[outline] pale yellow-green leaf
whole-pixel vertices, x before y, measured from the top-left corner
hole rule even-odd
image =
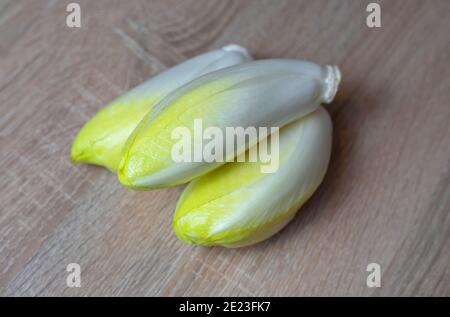
[[[320,107],[317,111],[284,127],[280,132],[280,165],[277,172],[266,174],[262,173],[260,167],[264,163],[238,162],[229,163],[191,182],[180,197],[173,220],[173,227],[178,237],[185,242],[202,245],[220,245],[228,247],[239,247],[249,245],[268,238],[283,228],[294,216],[296,212],[316,190],[325,175],[331,151],[332,127],[328,113]]]

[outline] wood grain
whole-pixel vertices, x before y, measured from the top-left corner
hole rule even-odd
[[[179,1],[81,1],[82,28],[69,28],[65,25],[67,1],[0,0],[0,260],[0,296],[108,296],[164,296],[168,295],[269,296],[351,295],[366,296],[450,296],[450,48],[450,2],[443,0],[378,1],[382,7],[382,29],[370,29],[365,26],[367,1],[299,1],[254,0],[238,1],[201,0]],[[257,58],[281,57],[310,59],[320,63],[339,64],[345,77],[336,100],[329,108],[334,122],[334,145],[330,169],[323,184],[290,225],[268,241],[243,249],[206,248],[183,245],[171,231],[171,217],[181,188],[136,193],[120,186],[114,175],[99,167],[73,165],[69,158],[71,141],[84,122],[106,103],[135,85],[168,67],[202,52],[230,43],[244,44]],[[82,288],[67,288],[66,283],[66,265],[72,262],[81,264]],[[366,266],[372,262],[380,263],[382,271],[382,288],[368,288]]]

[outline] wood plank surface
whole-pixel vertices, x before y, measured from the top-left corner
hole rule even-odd
[[[82,28],[66,27],[66,5],[72,1],[38,0],[0,0],[0,296],[108,296],[198,296],[309,296],[313,295],[348,296],[450,296],[450,2],[446,0],[377,1],[382,7],[382,27],[370,29],[366,25],[368,1],[340,0],[242,0],[80,1]],[[172,214],[182,187],[146,192],[134,192],[121,186],[113,174],[100,167],[73,165],[69,157],[71,142],[83,123],[107,102],[155,74],[192,56],[231,43],[244,44],[256,58],[305,58],[320,63],[339,64],[343,74],[343,82],[335,102],[328,106],[334,125],[333,153],[327,176],[317,192],[283,231],[263,243],[243,249],[208,248],[186,245],[177,240],[171,229]],[[371,261],[381,265],[381,288],[368,288],[366,267]],[[66,266],[73,262],[81,265],[81,288],[68,288]]]

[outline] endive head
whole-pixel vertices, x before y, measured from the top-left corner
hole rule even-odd
[[[172,150],[179,140],[173,138],[173,131],[180,127],[186,128],[194,136],[194,124],[197,119],[201,120],[204,130],[208,127],[215,127],[221,130],[225,136],[226,127],[281,127],[316,110],[321,102],[328,103],[334,98],[340,79],[339,69],[334,66],[321,66],[307,61],[274,59],[251,62],[231,67],[205,75],[178,89],[164,99],[143,119],[130,137],[125,147],[118,172],[120,182],[126,186],[137,189],[146,189],[172,186],[184,183],[222,166],[223,162],[200,162],[192,160],[183,162],[174,162]],[[245,146],[236,150],[223,149],[224,155],[227,159],[238,155],[257,143],[257,138],[250,137]]]
[[[205,53],[185,61],[144,82],[111,102],[86,123],[75,138],[71,150],[71,157],[73,161],[101,165],[115,171],[120,160],[124,144],[132,132],[145,115],[162,99],[175,89],[206,73],[238,64],[250,61],[251,57],[245,49],[237,45],[229,45],[220,49]]]
[[[188,243],[203,245],[220,245],[228,247],[239,247],[249,245],[264,240],[279,231],[292,219],[296,212],[316,190],[325,175],[331,153],[332,125],[329,115],[322,107],[314,112],[288,125],[280,130],[280,167],[276,173],[267,174],[261,173],[260,163],[242,162],[228,163],[212,172],[191,182],[184,191],[177,205],[173,222],[173,228],[180,239]]]

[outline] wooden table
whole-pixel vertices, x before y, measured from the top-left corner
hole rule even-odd
[[[282,1],[270,0],[224,1],[215,0],[169,1],[81,1],[81,28],[66,27],[66,1],[1,0],[0,5],[0,296],[90,295],[213,295],[226,296],[266,295],[270,296],[351,295],[373,296],[386,295],[450,295],[450,2],[445,0],[378,1],[382,9],[382,28],[367,28],[366,23],[368,1]],[[113,174],[99,167],[72,165],[69,156],[71,142],[83,123],[107,102],[160,71],[197,54],[230,43],[245,45],[256,58],[284,57],[310,59],[319,63],[336,63],[341,67],[344,80],[335,102],[329,107],[334,123],[334,146],[330,168],[323,184],[290,225],[268,241],[243,249],[208,248],[186,245],[177,240],[171,229],[171,218],[181,188],[144,192],[134,192],[121,186]],[[373,262],[381,265],[381,288],[368,288],[366,266]],[[68,263],[78,263],[81,268],[81,288],[69,288],[66,284]]]

